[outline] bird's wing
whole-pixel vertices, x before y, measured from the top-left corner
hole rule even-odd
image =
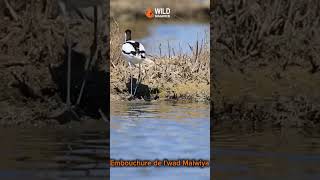
[[[126,41],[125,44],[129,44],[134,48],[136,52],[139,52],[140,48],[140,44],[142,44],[136,41],[130,40],[128,41]]]
[[[128,40],[130,41],[126,41],[123,45],[122,48],[122,52],[126,54],[130,54],[128,55],[139,57],[143,59],[146,58],[145,55],[145,50],[144,46],[140,43],[136,41]]]
[[[140,53],[141,51],[145,52],[145,50],[144,46],[140,43],[139,44],[139,49]]]
[[[136,52],[135,49],[132,44],[126,42],[126,44],[125,42],[122,46],[122,52],[126,54],[131,54],[132,52]]]

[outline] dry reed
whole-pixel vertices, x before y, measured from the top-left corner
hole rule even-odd
[[[236,125],[249,126],[256,130],[258,126],[295,127],[309,127],[319,126],[319,104],[318,98],[320,61],[319,57],[320,47],[320,10],[320,2],[315,0],[304,1],[300,0],[289,0],[281,1],[267,0],[263,1],[257,0],[216,0],[211,11],[211,47],[213,62],[212,71],[216,82],[213,88],[212,114],[216,124],[230,123],[230,127]],[[296,98],[301,96],[305,97],[297,103]],[[304,104],[309,104],[311,108]]]
[[[209,59],[210,55],[209,48],[209,44],[207,40],[199,41],[194,45],[190,45],[191,55],[182,54],[175,50],[168,44],[167,48],[171,51],[169,56],[160,56],[158,57],[146,55],[155,62],[154,65],[143,65],[142,70],[142,83],[148,86],[149,90],[152,94],[161,98],[170,99],[206,100],[209,100],[209,84],[210,80],[209,73]],[[111,63],[111,93],[116,94],[128,94],[128,90],[125,84],[129,82],[130,72],[128,64],[121,55],[121,47],[123,40],[123,34],[124,30],[115,22],[111,25],[111,38],[110,45],[111,49],[110,53]],[[133,74],[137,79],[138,73],[138,68],[133,68]]]

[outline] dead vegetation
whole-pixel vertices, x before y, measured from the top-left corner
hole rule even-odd
[[[296,0],[278,1],[270,0],[262,1],[252,0],[248,1],[240,0],[230,0],[226,1],[216,1],[214,9],[211,14],[213,31],[213,46],[214,54],[227,64],[232,67],[244,70],[252,65],[256,67],[273,65],[281,67],[284,70],[291,66],[298,66],[308,69],[312,73],[316,73],[320,62],[319,58],[320,46],[320,33],[318,30],[320,26],[320,14],[319,16],[320,3],[315,0],[306,1]]]
[[[209,49],[207,40],[200,40],[195,44],[190,46],[191,55],[181,54],[177,54],[168,56],[154,57],[148,56],[155,62],[154,65],[144,65],[142,68],[142,84],[141,93],[138,92],[138,98],[143,98],[147,100],[160,98],[163,99],[170,99],[189,100],[204,101],[209,100],[209,85],[210,79],[209,74]],[[121,46],[123,42],[123,34],[124,30],[116,24],[111,25],[111,40],[110,44],[111,48],[111,89],[112,95],[128,95],[128,89],[126,84],[129,82],[130,76],[130,71],[128,67],[128,64],[121,55]],[[133,68],[133,74],[136,79],[138,75],[138,68]]]
[[[308,68],[313,72],[317,71],[314,68],[319,62],[318,54],[320,46],[319,42],[320,34],[318,30],[320,26],[319,12],[320,4],[318,1],[303,1],[299,0],[277,1],[269,0],[261,2],[254,0],[249,1],[237,0],[215,2],[215,11],[212,11],[213,27],[213,50],[219,50],[216,54],[225,62],[233,66],[245,69],[250,64],[260,65],[265,64],[269,65],[274,63],[280,66],[284,71],[289,66],[300,66]],[[223,55],[217,54],[222,52],[223,50]]]
[[[65,104],[63,88],[61,85],[65,79],[64,72],[65,70],[64,65],[66,50],[64,34],[64,24],[58,8],[57,1],[53,0],[35,1],[37,0],[6,0],[0,2],[0,12],[1,16],[0,21],[0,78],[1,82],[0,89],[0,117],[0,124],[23,124],[28,123],[36,125],[51,124],[56,124],[55,120],[50,118],[54,114],[64,108]],[[71,36],[78,41],[73,42],[77,47],[73,49],[73,54],[78,55],[82,53],[86,50],[89,51],[92,43],[92,38],[93,28],[92,23],[72,15],[70,22]],[[82,61],[78,60],[73,62],[73,71],[72,76],[74,77],[72,86],[75,88],[82,78],[79,73],[83,72]],[[61,67],[56,71],[58,80],[54,78],[51,70],[54,67]],[[101,70],[106,64],[99,59],[98,63]],[[72,92],[78,95],[78,89],[74,88]],[[106,59],[106,54],[103,54],[103,59]],[[74,52],[79,49],[82,52]]]
[[[245,126],[253,122],[260,122],[253,119],[265,119],[268,125],[278,124],[280,128],[288,126],[301,127],[308,126],[313,123],[315,128],[319,122],[318,118],[305,118],[306,116],[300,114],[307,114],[317,109],[319,96],[318,92],[320,79],[319,75],[320,55],[320,12],[320,1],[312,0],[308,1],[294,0],[277,1],[271,0],[262,1],[254,0],[230,0],[224,1],[218,0],[212,5],[211,18],[211,45],[213,63],[212,72],[216,83],[212,88],[213,112],[216,122],[223,123],[218,119],[223,116],[232,121]],[[306,108],[300,109],[295,105],[288,107],[297,98],[302,96],[304,98],[300,101],[314,107],[310,111]],[[227,113],[234,113],[234,110],[228,111],[226,107],[240,107],[242,114],[255,113],[255,118],[238,114],[231,117]],[[288,118],[279,123],[279,119],[273,117],[281,114],[272,107],[279,104],[285,109],[281,113]],[[259,111],[253,107],[261,107]],[[288,123],[289,121],[298,123]],[[266,103],[270,101],[274,103]]]

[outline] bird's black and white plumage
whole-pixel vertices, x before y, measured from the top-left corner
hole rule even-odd
[[[125,31],[125,41],[123,45],[122,46],[122,53],[128,62],[130,66],[132,64],[134,65],[142,63],[145,61],[146,61],[146,54],[144,46],[140,43],[136,41],[131,40],[131,29],[130,31],[129,29]]]
[[[129,29],[125,31],[125,41],[122,46],[122,53],[129,65],[129,66],[131,70],[133,64],[135,66],[137,63],[139,66],[139,78],[137,79],[140,79],[141,65],[143,63],[153,63],[153,61],[152,61],[147,58],[146,59],[146,54],[144,46],[140,43],[131,39],[131,29],[130,31]],[[133,94],[132,87],[132,75],[130,76],[131,80],[131,95],[135,95],[137,88],[137,84],[135,90],[135,91]],[[132,70],[129,71],[132,72]]]

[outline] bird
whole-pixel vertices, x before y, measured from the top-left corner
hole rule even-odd
[[[85,87],[88,74],[90,68],[94,65],[97,58],[98,44],[98,38],[99,30],[102,31],[104,23],[100,23],[104,20],[98,15],[102,16],[103,10],[107,3],[103,0],[58,0],[58,4],[61,11],[63,15],[64,26],[65,36],[65,41],[68,49],[67,60],[67,89],[66,106],[68,111],[72,111],[72,106],[70,94],[71,88],[71,54],[72,44],[69,30],[68,18],[70,18],[70,12],[74,11],[81,14],[85,14],[85,9],[92,7],[93,9],[93,13],[87,17],[92,16],[92,20],[94,24],[93,42],[89,53],[85,53],[87,57],[86,58],[85,73],[77,100],[76,105],[80,105],[81,98]],[[100,109],[99,112],[103,118],[106,115],[102,114]]]
[[[122,53],[129,65],[130,71],[130,92],[131,96],[135,96],[136,92],[138,86],[136,85],[139,83],[136,83],[135,91],[133,93],[132,76],[132,66],[136,67],[137,63],[139,67],[139,73],[138,80],[140,85],[141,81],[139,81],[141,72],[141,64],[144,63],[154,63],[153,61],[147,58],[146,57],[146,52],[144,47],[143,44],[137,41],[135,41],[131,39],[131,35],[132,31],[129,29],[128,28],[125,32],[125,40],[122,46]]]
[[[94,39],[93,46],[95,46],[95,50],[96,52],[97,44],[97,36],[98,32],[97,31],[98,27],[97,23],[98,19],[97,15],[98,7],[101,8],[102,0],[58,0],[58,4],[62,12],[64,21],[65,41],[68,47],[68,53],[67,57],[68,63],[67,78],[67,95],[66,100],[67,108],[70,109],[71,107],[70,90],[71,92],[71,51],[72,45],[69,29],[68,21],[67,21],[70,16],[70,12],[73,11],[81,12],[81,9],[89,7],[93,7],[94,13],[93,11],[94,31],[94,35],[93,33]],[[77,100],[77,104],[81,103],[80,102],[83,91],[86,81],[86,77],[84,77],[84,78],[80,92]],[[85,68],[88,72],[89,66],[89,61],[94,61],[92,60],[93,58],[91,54],[91,58],[87,58],[86,66]]]

